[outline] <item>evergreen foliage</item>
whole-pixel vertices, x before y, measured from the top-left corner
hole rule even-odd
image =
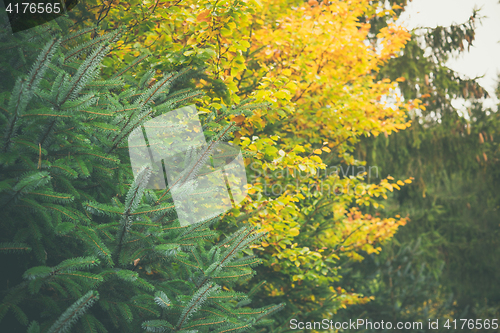
[[[261,261],[242,252],[264,235],[246,226],[225,238],[211,228],[221,216],[185,227],[180,226],[169,191],[145,189],[152,170],[146,165],[135,179],[132,174],[126,140],[129,134],[149,119],[177,108],[202,95],[201,91],[192,88],[190,79],[203,74],[197,68],[181,68],[165,75],[155,83],[153,70],[143,76],[139,83],[126,72],[143,59],[143,55],[130,65],[107,78],[100,74],[101,62],[124,31],[120,29],[103,34],[95,27],[63,35],[69,25],[59,22],[11,35],[6,24],[0,34],[4,77],[0,101],[0,124],[3,134],[0,144],[0,206],[2,210],[0,248],[5,263],[2,269],[2,299],[0,305],[0,326],[10,332],[140,332],[224,332],[257,331],[259,326],[270,324],[264,317],[281,309],[283,305],[270,305],[256,309],[249,308],[250,296],[232,290],[231,286],[253,277],[252,267]],[[233,122],[226,121],[224,115],[251,114],[253,109],[263,107],[246,100],[235,107],[219,110],[213,109],[203,128],[211,142],[218,143],[228,139],[230,133],[238,129]]]

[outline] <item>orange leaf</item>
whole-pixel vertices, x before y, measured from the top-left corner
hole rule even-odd
[[[206,9],[208,10],[206,10],[202,12],[197,16],[197,20],[198,22],[202,22],[203,21],[208,22],[210,21],[208,17],[208,15],[210,12],[210,10]]]

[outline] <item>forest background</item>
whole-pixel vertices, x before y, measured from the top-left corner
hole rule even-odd
[[[266,330],[286,333],[291,317],[301,321],[368,319],[375,321],[425,321],[429,318],[496,318],[500,313],[498,278],[498,165],[497,114],[481,106],[487,92],[473,79],[464,79],[445,66],[447,59],[466,51],[474,40],[481,13],[474,12],[466,22],[446,27],[426,28],[409,31],[395,23],[407,4],[405,0],[377,1],[360,0],[344,1],[156,1],[98,2],[93,0],[78,4],[67,15],[79,29],[99,24],[103,33],[125,26],[124,33],[103,60],[102,77],[109,78],[133,63],[128,75],[139,80],[150,74],[150,86],[162,80],[152,76],[189,67],[202,68],[204,74],[194,79],[196,88],[205,93],[194,99],[202,117],[219,110],[210,124],[214,127],[224,118],[240,126],[230,141],[246,153],[249,197],[214,225],[223,240],[242,226],[254,226],[268,235],[245,251],[263,259],[254,276],[233,286],[235,291],[247,293],[261,287],[253,303],[262,308],[270,304],[287,303]],[[261,107],[251,114],[230,114],[220,111],[250,98]],[[457,96],[472,102],[467,115],[460,115],[450,103]],[[152,278],[160,274],[152,267],[137,266]]]

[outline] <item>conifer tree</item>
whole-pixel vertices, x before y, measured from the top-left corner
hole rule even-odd
[[[269,305],[255,310],[248,307],[255,289],[248,294],[232,291],[231,287],[254,274],[252,268],[260,259],[242,252],[264,235],[244,226],[231,236],[221,237],[211,226],[220,220],[220,216],[187,226],[181,226],[172,201],[171,188],[156,190],[146,188],[152,173],[152,166],[144,166],[134,179],[128,153],[127,136],[150,119],[173,110],[192,101],[203,93],[191,87],[191,79],[201,73],[199,68],[182,68],[164,75],[155,82],[153,69],[141,77],[138,83],[127,73],[143,59],[143,55],[108,79],[100,75],[101,62],[123,33],[121,29],[103,34],[96,26],[68,34],[62,33],[66,28],[60,21],[12,35],[6,23],[0,33],[4,79],[0,101],[0,126],[3,130],[0,145],[0,229],[0,250],[3,262],[1,283],[0,326],[10,332],[179,332],[218,332],[263,331],[270,322],[265,316],[281,309],[283,305]],[[214,145],[228,139],[228,135],[237,129],[234,122],[225,121],[228,115],[251,114],[253,109],[265,107],[246,100],[232,108],[211,110],[204,127],[207,140]]]

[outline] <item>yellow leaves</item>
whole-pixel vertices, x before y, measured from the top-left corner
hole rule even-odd
[[[289,90],[283,89],[274,94],[275,97],[279,99],[283,99],[288,100],[291,98]]]
[[[403,130],[407,128],[408,126],[409,128],[409,125],[400,123],[396,123],[398,124],[394,124],[394,127],[397,129]]]
[[[197,39],[193,36],[191,36],[186,43],[186,45],[190,45],[197,44]]]
[[[220,31],[221,35],[225,37],[227,37],[231,36],[232,31],[230,29],[226,28],[222,28]]]
[[[289,234],[292,236],[294,236],[294,237],[299,235],[300,232],[298,228],[293,228],[289,230]]]
[[[296,145],[293,149],[294,152],[305,152],[305,151],[304,147],[300,145]]]
[[[311,0],[294,8],[285,0],[272,0],[264,3],[265,9],[256,11],[249,21],[253,24],[251,34],[249,25],[233,23],[235,18],[219,13],[212,15],[200,5],[202,11],[194,15],[196,32],[186,33],[185,44],[201,48],[197,43],[203,40],[218,53],[207,62],[214,71],[220,72],[232,95],[238,94],[240,98],[253,97],[258,102],[271,102],[274,110],[258,112],[253,116],[232,119],[242,123],[238,145],[255,155],[252,163],[257,162],[264,173],[271,171],[290,171],[289,179],[263,175],[248,188],[251,198],[243,209],[247,211],[260,210],[248,220],[270,234],[265,241],[255,247],[279,261],[272,269],[285,271],[296,281],[313,279],[306,274],[323,264],[322,254],[332,260],[362,260],[361,252],[378,253],[379,249],[377,243],[390,238],[406,220],[400,218],[384,219],[351,210],[352,205],[365,205],[383,209],[381,198],[411,182],[387,178],[376,184],[365,184],[361,178],[332,180],[340,194],[331,198],[314,197],[320,188],[314,174],[324,166],[321,153],[335,153],[349,165],[355,164],[348,147],[361,136],[383,134],[405,129],[411,124],[405,120],[405,108],[409,105],[419,106],[419,101],[398,102],[392,107],[385,105],[391,93],[403,79],[375,81],[376,74],[381,63],[399,52],[409,36],[403,28],[393,25],[381,30],[381,53],[377,54],[370,45],[364,44],[371,27],[359,22],[359,18],[377,9],[366,0],[352,1],[334,0],[320,4],[315,0]],[[323,215],[313,210],[326,204],[325,213],[333,214],[332,227],[321,233],[318,239],[310,240],[311,249],[303,248],[305,233],[300,231],[307,214],[312,213],[307,226],[313,228],[319,223],[330,223],[321,220]],[[265,130],[266,123],[280,120],[279,126],[273,127],[281,137],[271,137]],[[352,184],[360,184],[356,193],[343,192]],[[328,251],[312,248],[321,243],[326,245]],[[284,188],[271,196],[274,185]],[[353,296],[350,302],[359,302],[358,298]],[[343,249],[336,246],[343,243]]]
[[[385,61],[391,57],[395,56],[396,54],[405,44],[411,37],[410,33],[404,28],[400,26],[397,26],[393,23],[389,23],[388,27],[382,28],[377,36],[381,41],[382,50],[380,52],[379,61]]]

